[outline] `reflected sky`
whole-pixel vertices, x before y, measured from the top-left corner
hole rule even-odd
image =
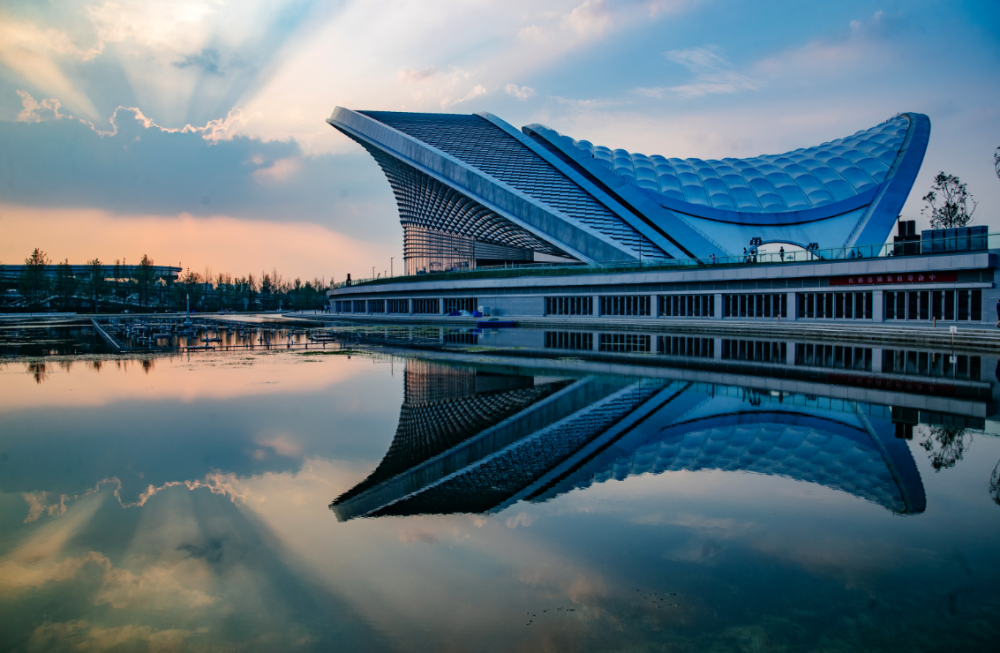
[[[0,648],[18,650],[704,650],[739,651],[856,650],[989,650],[998,637],[1000,509],[991,496],[990,479],[1000,457],[1000,438],[990,435],[995,381],[983,379],[965,414],[915,410],[923,394],[898,392],[895,405],[838,396],[840,384],[811,384],[808,394],[789,391],[784,379],[671,367],[672,378],[629,366],[559,359],[505,359],[480,352],[409,352],[380,348],[370,351],[206,353],[141,360],[52,360],[38,383],[38,361],[4,363],[0,375]]]

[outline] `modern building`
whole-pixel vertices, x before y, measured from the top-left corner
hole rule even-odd
[[[985,232],[934,235],[938,247],[924,247],[901,226],[900,238],[909,238],[906,249],[885,246],[920,168],[929,138],[930,120],[922,114],[904,113],[852,136],[783,154],[724,160],[681,159],[627,152],[572,139],[538,124],[519,130],[489,113],[466,115],[355,111],[338,107],[327,122],[362,146],[375,158],[393,187],[404,232],[405,276],[347,282],[329,292],[332,310],[341,315],[438,315],[482,307],[495,316],[559,315],[726,318],[980,321],[993,287],[993,269]]]

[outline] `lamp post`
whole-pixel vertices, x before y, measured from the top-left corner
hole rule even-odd
[[[394,257],[391,257],[390,260],[390,276],[394,276],[393,265],[393,263]]]

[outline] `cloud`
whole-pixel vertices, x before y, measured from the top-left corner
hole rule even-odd
[[[200,53],[188,55],[179,61],[173,62],[174,66],[181,69],[188,68],[197,68],[209,74],[222,74],[220,67],[220,55],[218,50],[213,48],[205,48]]]
[[[103,501],[102,496],[92,496],[75,504],[67,511],[60,510],[58,518],[49,521],[31,531],[31,535],[17,547],[0,558],[0,590],[7,594],[23,590],[40,587],[51,582],[62,582],[73,578],[87,565],[93,564],[106,569],[110,568],[110,562],[101,554],[93,552],[71,557],[60,557],[67,543],[91,520]],[[25,497],[31,506],[31,497],[37,498],[37,494],[28,493]]]
[[[536,94],[535,89],[525,86],[520,87],[512,83],[508,83],[505,87],[505,92],[510,95],[522,101],[524,101]]]
[[[100,130],[91,121],[75,118],[82,124],[87,126],[101,137],[117,135],[119,129],[118,120],[119,111],[131,113],[135,121],[145,129],[155,129],[163,133],[182,134],[200,134],[203,139],[214,143],[220,140],[226,140],[233,137],[235,128],[245,123],[245,118],[241,110],[235,108],[230,110],[226,117],[208,121],[204,126],[193,126],[188,124],[180,128],[170,128],[159,125],[154,121],[143,114],[139,108],[118,106],[109,119],[111,130]],[[43,122],[48,120],[75,119],[72,115],[60,113],[61,103],[57,98],[47,98],[37,102],[27,91],[17,90],[22,102],[22,109],[17,118],[17,122]]]
[[[423,543],[423,544],[436,545],[440,543],[439,538],[426,530],[414,529],[402,531],[399,535],[399,541],[404,544]]]
[[[435,66],[429,66],[419,71],[411,68],[406,68],[402,69],[397,72],[397,78],[400,82],[411,83],[423,81],[432,77],[437,74],[438,70]]]
[[[697,47],[684,50],[674,50],[663,53],[667,59],[685,66],[693,73],[701,73],[730,67],[730,63],[717,54],[712,47]]]
[[[90,61],[103,50],[103,43],[90,48],[81,48],[64,31],[53,29],[43,29],[28,21],[18,21],[0,14],[0,62],[22,78],[48,94],[57,96],[77,110],[96,118],[97,112],[91,101],[65,73],[57,62],[56,58],[84,61]]]
[[[66,511],[66,502],[69,497],[66,494],[58,495],[58,501],[51,503],[48,500],[49,493],[44,491],[37,492],[26,492],[21,494],[29,506],[29,512],[27,516],[24,520],[24,523],[30,523],[37,520],[44,514],[51,516],[58,514],[64,514]]]
[[[21,122],[0,122],[0,204],[74,209],[96,207],[122,215],[174,217],[186,213],[196,217],[221,216],[259,220],[319,223],[356,238],[380,240],[399,223],[391,190],[374,161],[364,152],[306,157],[295,141],[272,141],[236,136],[234,130],[245,121],[245,113],[235,109],[202,125],[162,126],[138,108],[117,108],[104,129],[64,113],[57,99],[37,101],[22,91]]]
[[[586,37],[601,37],[611,24],[611,16],[603,0],[588,0],[562,17],[561,24],[579,35]]]
[[[515,516],[506,519],[505,524],[507,528],[528,527],[536,521],[537,517],[536,515],[528,515],[528,513],[522,511]]]
[[[43,99],[37,103],[32,96],[23,90],[18,90],[17,93],[21,98],[22,104],[22,109],[15,119],[19,122],[43,122],[49,120],[59,120],[65,118],[72,118],[72,116],[60,113],[61,103],[59,100],[53,98]]]
[[[409,111],[438,111],[470,103],[454,103],[478,85],[491,92],[475,99],[486,109],[511,96],[492,92],[512,82],[553,71],[572,85],[579,81],[571,53],[597,49],[631,29],[650,25],[652,14],[657,22],[696,3],[690,0],[661,2],[558,0],[543,6],[529,0],[512,0],[502,3],[455,3],[430,0],[388,0],[381,11],[372,11],[367,3],[347,3],[334,19],[318,26],[285,50],[274,75],[240,102],[246,113],[253,116],[242,131],[269,139],[295,136],[303,146],[328,151],[355,151],[358,145],[338,134],[328,134],[315,116],[327,116],[334,106]],[[470,78],[455,83],[447,71],[453,66],[472,73]],[[437,72],[427,77],[418,76],[430,62],[436,63]],[[416,60],[422,65],[404,69],[399,63]],[[314,84],[317,77],[325,80],[323,85]]]
[[[141,609],[161,611],[171,609],[196,609],[211,605],[217,601],[216,597],[211,596],[201,589],[189,587],[179,579],[183,576],[187,582],[194,581],[207,586],[210,574],[207,563],[202,559],[190,558],[177,564],[145,566],[138,575],[126,569],[116,568],[107,569],[102,586],[91,599],[95,605],[108,605],[117,609]]]
[[[637,87],[630,92],[641,97],[656,99],[662,98],[667,94],[670,89],[663,87]]]
[[[250,496],[250,491],[244,486],[236,475],[231,473],[211,472],[201,480],[171,481],[158,486],[149,485],[145,491],[141,493],[135,502],[127,503],[122,501],[117,490],[115,494],[123,508],[141,507],[151,498],[163,490],[181,486],[185,487],[189,490],[204,488],[208,489],[211,493],[228,497],[234,504],[239,505],[246,503]]]
[[[454,106],[463,103],[487,93],[486,88],[481,85],[476,85],[467,95],[459,99],[452,101],[447,97],[441,100],[441,107],[442,109]]]
[[[880,10],[867,19],[850,21],[849,30],[838,38],[813,39],[804,45],[786,49],[772,56],[762,59],[755,64],[755,69],[760,73],[775,77],[784,76],[805,80],[814,80],[820,77],[848,75],[861,68],[868,70],[880,67],[894,60],[896,56],[889,48],[888,38],[897,32],[902,23],[901,19],[888,17]]]
[[[760,82],[734,70],[729,62],[718,54],[714,47],[709,46],[669,51],[663,54],[668,60],[686,67],[694,76],[693,82],[687,84],[665,88],[644,88],[634,89],[636,93],[645,97],[661,97],[666,90],[686,98],[701,97],[712,94],[729,94],[744,90],[757,90],[760,86]]]
[[[70,557],[57,561],[47,558],[39,560],[8,560],[0,561],[0,588],[8,592],[40,587],[51,582],[63,582],[74,579],[84,566],[93,564],[99,567],[110,568],[110,562],[105,556],[96,552],[90,552],[80,556]]]
[[[204,126],[193,126],[188,124],[180,128],[169,128],[157,124],[151,119],[145,116],[139,108],[118,106],[109,120],[113,128],[109,131],[98,130],[91,122],[81,121],[86,124],[101,137],[117,135],[119,129],[118,120],[118,111],[132,113],[134,120],[145,129],[155,129],[163,133],[172,134],[199,134],[201,138],[212,143],[230,139],[234,136],[233,128],[246,122],[242,110],[235,108],[230,110],[226,117],[208,121]]]
[[[119,0],[87,7],[86,12],[102,49],[108,43],[131,42],[148,50],[172,52],[194,51],[198,49],[197,44],[203,42],[211,30],[211,18],[216,12],[211,3],[194,0]]]
[[[272,449],[277,455],[296,458],[302,456],[303,452],[303,446],[288,434],[280,434],[266,437],[262,436],[253,441],[258,445]]]
[[[301,157],[290,157],[276,160],[269,167],[256,169],[252,174],[255,179],[263,183],[284,181],[300,170],[303,164]]]
[[[117,627],[106,627],[83,620],[76,620],[67,622],[47,622],[35,628],[28,643],[28,651],[42,651],[61,650],[65,647],[86,653],[114,650],[145,650],[161,652],[181,650],[185,640],[193,635],[194,631],[179,629],[158,630],[148,626],[129,625]]]
[[[602,109],[623,104],[625,101],[608,98],[592,98],[586,99],[572,98],[568,98],[560,96],[551,96],[551,99],[562,105],[566,105],[576,109],[593,110]]]

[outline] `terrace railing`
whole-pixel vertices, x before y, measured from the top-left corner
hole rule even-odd
[[[587,274],[638,272],[768,265],[830,261],[859,260],[921,255],[943,255],[967,252],[983,251],[1000,248],[1000,234],[994,233],[989,235],[874,245],[860,245],[851,247],[787,251],[783,253],[750,251],[745,255],[699,259],[638,260],[567,264],[533,263],[502,266],[483,266],[472,270],[433,272],[424,274],[394,276],[352,280],[350,284],[342,282],[331,285],[333,289],[363,285],[367,286],[394,283],[498,278],[560,276]]]

